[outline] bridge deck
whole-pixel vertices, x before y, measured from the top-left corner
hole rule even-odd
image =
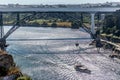
[[[115,12],[115,11],[120,9],[120,7],[108,7],[94,8],[87,8],[73,7],[69,7],[63,8],[65,7],[61,8],[57,7],[59,8],[50,7],[52,8],[48,7],[50,8],[43,7],[45,8],[31,8],[27,7],[23,8],[18,7],[14,7],[12,8],[0,8],[0,12],[104,12],[102,13],[109,12]]]

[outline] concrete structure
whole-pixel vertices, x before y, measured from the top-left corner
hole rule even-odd
[[[12,7],[6,8],[0,8],[0,12],[6,13],[4,12],[10,12],[14,13],[15,12],[20,12],[18,13],[22,12],[20,13],[24,12],[26,13],[26,12],[30,13],[28,12],[90,12],[88,13],[95,12],[99,12],[103,13],[110,12],[115,12],[115,11],[120,9],[120,7],[98,7],[94,8],[96,7],[86,8],[80,8],[79,6],[77,7],[78,6],[75,6],[71,7],[50,7],[36,8],[31,8],[27,7],[23,8],[18,7],[14,7],[10,8]]]

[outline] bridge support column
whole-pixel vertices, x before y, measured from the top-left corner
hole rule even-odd
[[[1,50],[5,50],[6,44],[6,39],[2,39],[4,35],[4,31],[3,22],[3,15],[4,14],[0,13],[0,46]]]
[[[0,38],[2,38],[4,34],[4,30],[3,23],[3,16],[1,12],[0,14]]]
[[[94,35],[95,33],[95,22],[94,21],[95,13],[91,13],[91,31]]]
[[[82,25],[84,21],[83,20],[83,13],[81,13],[81,18],[80,16],[81,20]]]
[[[20,15],[21,14],[17,13],[17,18],[16,19],[18,27],[19,25],[20,27]]]
[[[100,13],[97,13],[97,25],[95,26],[100,27]]]

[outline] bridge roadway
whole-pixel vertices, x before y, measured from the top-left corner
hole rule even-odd
[[[72,6],[74,7],[55,7],[57,8],[53,7],[47,7],[49,8],[45,7],[41,8],[42,7],[38,8],[32,8],[26,7],[22,8],[18,7],[9,8],[5,7],[7,8],[0,8],[0,12],[10,12],[14,13],[15,12],[20,12],[18,13],[22,12],[26,12],[24,13],[28,12],[26,13],[31,12],[87,12],[89,13],[96,12],[94,13],[98,12],[105,13],[109,12],[107,13],[111,12],[115,12],[115,11],[120,9],[120,7],[98,7],[94,8],[96,7],[92,8],[84,8],[76,7]]]

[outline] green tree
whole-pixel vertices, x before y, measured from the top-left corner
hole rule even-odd
[[[42,25],[43,27],[47,27],[48,26],[47,22],[43,22]]]
[[[105,17],[103,29],[103,33],[107,33],[108,34],[112,33],[111,30],[113,31],[112,28],[114,28],[115,24],[115,19],[114,15],[108,15]]]
[[[40,24],[39,23],[35,21],[35,22],[32,23],[33,26],[40,26]]]
[[[51,27],[57,27],[57,25],[54,21],[51,25]]]
[[[116,29],[120,30],[120,10],[116,11],[116,15],[115,13],[116,17]]]
[[[113,16],[114,15],[107,15],[105,18],[104,25],[105,27],[112,28],[115,26],[115,20]]]
[[[72,27],[70,28],[76,29],[80,29],[78,28],[82,25],[81,21],[73,21],[72,23]]]

